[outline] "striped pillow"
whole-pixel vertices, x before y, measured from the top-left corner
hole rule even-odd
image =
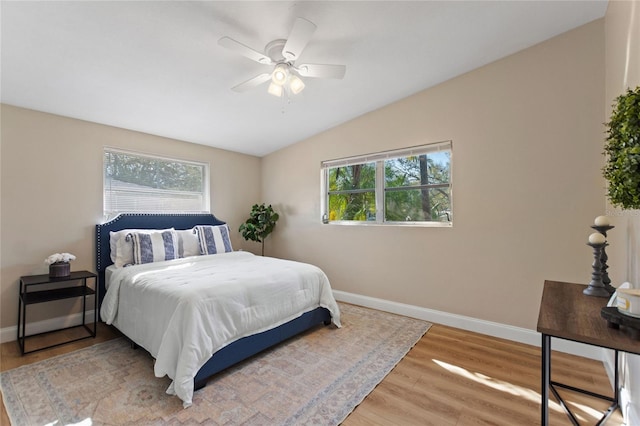
[[[131,240],[133,248],[133,264],[141,264],[176,259],[179,257],[179,249],[177,234],[173,229],[158,231],[142,231],[131,233],[126,238]]]
[[[195,227],[199,241],[201,254],[213,254],[229,252],[233,251],[230,239],[228,226],[226,224],[215,226],[207,225],[199,225]]]

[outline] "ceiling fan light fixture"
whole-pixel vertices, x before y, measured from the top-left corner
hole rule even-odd
[[[272,65],[271,69],[231,88],[234,92],[244,92],[261,84],[269,82],[268,93],[274,96],[289,99],[291,95],[297,95],[305,89],[303,78],[331,78],[340,79],[344,77],[346,67],[342,65],[322,64],[295,64],[309,42],[316,29],[316,25],[306,19],[297,17],[287,39],[274,39],[265,46],[264,52],[260,52],[226,36],[219,39],[218,43],[223,47],[234,51],[258,63]]]
[[[291,74],[289,81],[289,87],[292,93],[297,94],[299,94],[305,87],[304,81],[294,74]]]
[[[283,92],[283,86],[277,84],[273,82],[271,82],[268,88],[268,93],[275,96],[280,97],[282,96]]]
[[[286,65],[282,64],[281,64],[277,66],[276,66],[273,72],[272,77],[272,82],[276,84],[277,85],[282,86],[286,83],[288,76],[288,70]]]

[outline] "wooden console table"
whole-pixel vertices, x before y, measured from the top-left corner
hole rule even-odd
[[[624,328],[616,329],[608,327],[606,320],[601,317],[601,309],[606,306],[609,299],[584,295],[585,285],[550,281],[545,281],[537,325],[537,331],[542,333],[542,375],[541,404],[542,426],[548,425],[548,403],[550,390],[563,408],[574,425],[579,425],[576,418],[566,405],[555,388],[559,387],[609,401],[611,405],[597,424],[603,424],[610,415],[618,408],[619,400],[618,356],[619,351],[640,355],[640,340],[633,339]],[[613,398],[552,381],[551,376],[551,337],[564,339],[614,350],[615,354],[614,391]]]

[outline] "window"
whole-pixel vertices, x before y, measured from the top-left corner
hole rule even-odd
[[[196,213],[209,212],[208,179],[209,169],[208,164],[145,155],[131,152],[109,149],[105,149],[104,156],[104,214],[111,217],[123,212],[174,213]]]
[[[451,162],[452,142],[448,141],[439,143],[322,162],[322,220],[326,223],[356,223],[401,224],[448,226],[452,225],[451,174]]]

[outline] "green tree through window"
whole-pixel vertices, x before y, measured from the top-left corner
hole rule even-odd
[[[385,221],[450,221],[450,177],[450,152],[440,152],[433,154],[427,154],[397,158],[385,161]]]
[[[105,176],[123,182],[131,183],[157,189],[191,191],[203,191],[203,165],[153,157],[147,157],[123,152],[105,151]]]
[[[323,177],[326,187],[323,217],[324,222],[343,222],[341,221],[388,223],[444,222],[450,224],[452,220],[451,195],[451,142],[443,143],[331,161],[323,163]]]
[[[331,220],[368,220],[371,214],[375,217],[375,163],[370,163],[366,164],[358,164],[342,167],[337,167],[329,170],[329,200],[331,216]]]

